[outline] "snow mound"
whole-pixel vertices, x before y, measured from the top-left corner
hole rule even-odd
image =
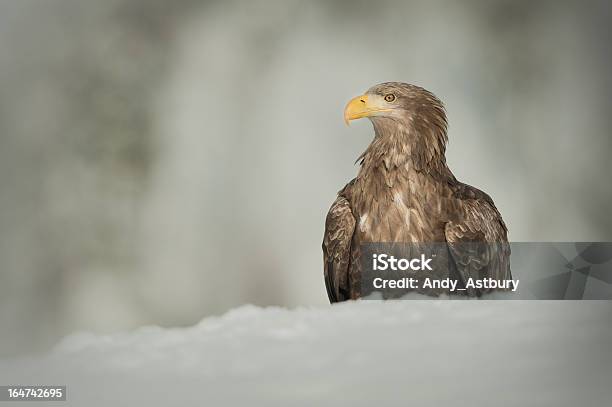
[[[612,339],[612,302],[432,301],[361,301],[328,307],[288,309],[243,306],[220,317],[207,318],[193,327],[168,329],[146,326],[132,332],[109,335],[75,334],[65,339],[48,355],[0,362],[0,384],[66,384],[68,400],[64,405],[84,406],[251,405],[269,406],[370,405],[388,404],[430,406],[452,403],[456,405],[481,405],[604,406],[612,396],[610,389],[612,359],[609,345]]]

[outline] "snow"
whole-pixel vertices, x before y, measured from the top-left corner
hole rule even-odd
[[[156,327],[144,327],[131,332],[103,335],[81,333],[67,337],[48,354],[0,362],[0,384],[67,384],[68,402],[53,405],[90,406],[224,405],[301,406],[337,405],[366,406],[383,404],[430,406],[446,404],[477,406],[608,406],[612,396],[611,383],[612,303],[603,301],[360,301],[324,307],[290,309],[243,306],[220,317],[206,318],[194,327],[168,329]]]

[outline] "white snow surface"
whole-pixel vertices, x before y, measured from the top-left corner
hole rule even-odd
[[[399,405],[430,406],[448,405],[471,406],[610,406],[612,398],[612,302],[482,301],[361,301],[325,307],[289,309],[242,306],[220,317],[207,318],[193,327],[171,329],[144,327],[131,332],[108,335],[76,334],[66,338],[49,354],[0,362],[0,384],[67,384],[68,401],[54,405],[89,406],[232,406],[246,405],[281,406]]]

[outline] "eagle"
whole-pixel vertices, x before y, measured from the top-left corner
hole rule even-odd
[[[472,277],[500,280],[511,279],[509,259],[510,249],[507,238],[507,228],[491,197],[482,191],[457,180],[446,163],[447,119],[444,105],[433,93],[421,87],[401,82],[387,82],[373,86],[363,94],[349,101],[344,112],[345,122],[366,117],[373,123],[374,139],[357,160],[360,166],[357,176],[340,190],[327,215],[323,242],[324,276],[328,296],[331,303],[361,298],[360,286],[361,270],[360,257],[363,243],[444,243],[448,249],[450,266],[460,285]],[[463,292],[469,296],[480,296],[488,290],[472,288]],[[484,243],[484,250],[470,250],[470,242]],[[439,295],[439,293],[424,293],[428,295]]]

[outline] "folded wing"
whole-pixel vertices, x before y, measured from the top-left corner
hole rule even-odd
[[[324,266],[324,274],[326,287],[329,299],[331,303],[343,301],[350,299],[348,275],[351,255],[351,243],[355,227],[355,219],[350,208],[349,202],[346,198],[339,196],[331,207],[327,215],[323,242]]]
[[[461,183],[456,196],[460,201],[459,216],[456,220],[448,222],[445,226],[445,234],[451,256],[454,262],[453,266],[461,282],[465,285],[469,278],[476,279],[491,278],[497,280],[504,280],[511,279],[510,264],[510,248],[507,238],[507,229],[491,198],[480,190]],[[487,290],[466,289],[469,296],[479,296]]]

